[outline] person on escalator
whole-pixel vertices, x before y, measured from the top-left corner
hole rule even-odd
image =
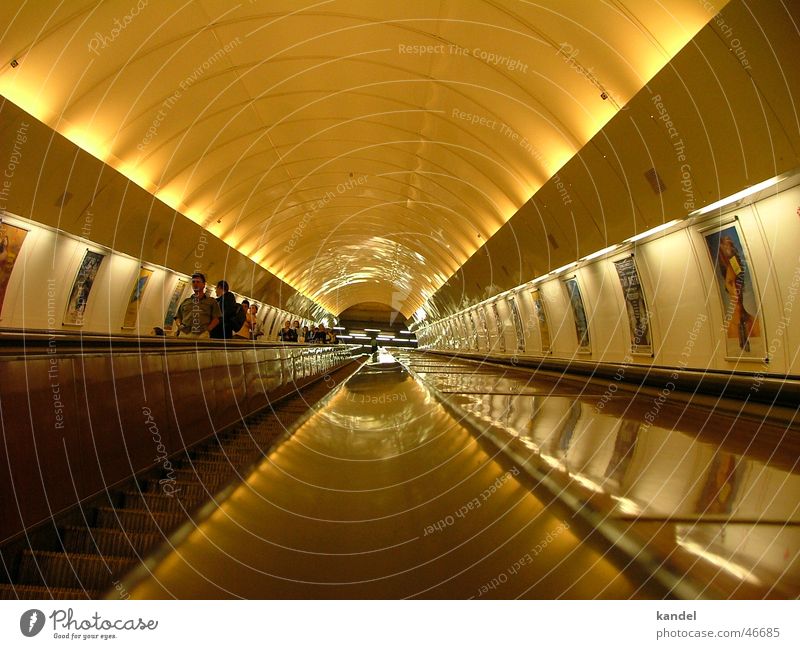
[[[290,321],[286,320],[283,327],[278,334],[278,340],[282,342],[297,342],[297,335],[295,331],[290,327]]]
[[[182,302],[178,309],[175,319],[175,335],[184,337],[201,338],[209,338],[209,332],[215,329],[220,320],[221,314],[218,302],[212,298],[205,295],[206,280],[202,273],[195,273],[191,279],[193,294]]]
[[[240,310],[237,320],[234,324],[238,324],[239,320],[242,323],[240,327],[234,334],[234,338],[238,340],[251,340],[252,320],[249,301],[245,299],[239,304]]]
[[[221,339],[227,339],[232,338],[234,334],[241,326],[236,327],[236,320],[240,308],[233,293],[229,289],[229,284],[225,280],[221,280],[217,283],[216,290],[217,301],[222,315],[219,324],[211,331],[210,338]]]

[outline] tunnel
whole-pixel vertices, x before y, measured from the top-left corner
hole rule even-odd
[[[585,0],[447,0],[101,1],[5,1],[0,8],[0,234],[0,600],[40,600],[19,622],[24,636],[61,600],[78,603],[228,600],[453,600],[625,601],[678,602],[796,601],[800,595],[800,123],[799,119],[800,4],[775,0]]]

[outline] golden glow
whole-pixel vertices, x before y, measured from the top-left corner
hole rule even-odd
[[[698,543],[678,538],[676,540],[677,544],[687,551],[699,557],[739,579],[759,586],[762,582],[748,570],[732,561],[710,551]]]
[[[363,27],[364,42],[382,43],[380,49],[360,51],[352,30],[328,37],[326,60],[297,75],[292,67],[299,60],[318,57],[320,35],[286,41],[280,17],[243,37],[234,26],[255,20],[248,2],[229,9],[224,25],[210,24],[203,10],[168,22],[168,7],[151,6],[134,19],[135,28],[151,37],[145,52],[139,39],[122,37],[100,53],[73,46],[77,25],[84,23],[91,34],[94,6],[63,3],[49,13],[47,38],[36,40],[45,19],[34,3],[9,0],[11,51],[24,53],[19,67],[0,69],[0,93],[194,222],[204,227],[331,313],[361,301],[390,302],[396,293],[404,294],[402,310],[409,315],[439,289],[554,174],[707,23],[711,12],[695,0],[675,0],[668,5],[619,0],[616,23],[606,11],[552,0],[499,7],[461,3],[438,23],[431,23],[426,3],[358,3],[327,8],[334,15]],[[504,53],[539,70],[505,71],[475,57],[412,57],[384,47],[398,37],[396,19],[424,39],[444,39],[483,49],[503,38]],[[587,42],[572,43],[575,59],[559,56],[547,42],[560,42],[555,31],[532,49],[529,33],[515,37],[498,29],[513,13],[519,24],[537,24],[538,13],[552,11],[582,26]],[[210,220],[212,207],[226,214],[241,214],[243,205],[253,206],[234,233]],[[221,96],[212,91],[215,80],[253,66],[246,82],[229,85]],[[617,87],[608,88],[612,101],[600,101],[593,69],[600,66]],[[258,67],[281,48],[291,54],[267,75]],[[302,8],[290,10],[301,32],[315,24]],[[595,47],[597,39],[621,50],[616,58]],[[321,250],[320,222],[335,224]],[[157,70],[143,92],[141,69]],[[422,259],[397,253],[395,246],[415,249]],[[553,82],[566,88],[567,96],[550,93]],[[291,225],[303,222],[309,228],[295,237]],[[402,70],[403,84],[391,84],[393,71]],[[197,197],[221,196],[213,207]],[[530,111],[531,101],[542,104],[542,111]],[[188,45],[193,48],[190,58],[180,54]],[[375,240],[395,227],[398,233]],[[70,51],[68,65],[58,56]]]
[[[22,108],[38,120],[52,127],[51,121],[55,116],[55,112],[40,88],[34,91],[27,87],[18,74],[9,74],[0,77],[0,94],[13,103]]]
[[[125,176],[140,187],[152,193],[156,191],[156,187],[151,181],[148,174],[139,166],[124,163],[120,163],[116,170]]]
[[[107,163],[110,156],[110,149],[101,136],[95,131],[75,126],[67,125],[69,126],[62,126],[60,130],[61,134],[80,148],[102,161]]]

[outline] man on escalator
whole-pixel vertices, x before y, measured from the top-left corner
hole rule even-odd
[[[241,324],[236,328],[236,319],[240,310],[240,306],[236,301],[235,295],[230,291],[228,283],[224,280],[220,280],[217,284],[216,289],[217,300],[222,316],[219,323],[211,332],[211,338],[220,339],[225,339],[232,338],[235,332],[241,328]]]

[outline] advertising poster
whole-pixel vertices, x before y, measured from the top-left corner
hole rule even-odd
[[[622,289],[629,322],[631,352],[635,354],[652,354],[652,346],[649,313],[634,258],[632,255],[624,259],[614,262]]]
[[[539,289],[533,289],[530,294],[532,299],[536,318],[540,334],[542,353],[549,353],[551,348],[551,343],[548,322],[541,293]]]
[[[104,255],[87,249],[75,277],[66,308],[64,319],[64,324],[82,326],[86,307],[93,283],[101,265]]]
[[[136,325],[138,313],[146,286],[154,271],[144,267],[140,267],[139,274],[132,291],[126,311],[122,327],[125,329],[133,329]]]
[[[478,317],[485,340],[487,349],[490,349],[491,345],[487,323],[487,315],[485,305],[477,307]]]
[[[6,292],[13,268],[18,256],[28,231],[7,223],[0,222],[0,312],[1,314]]]
[[[734,221],[724,225],[702,230],[713,268],[723,307],[723,327],[726,338],[726,357],[730,359],[750,358],[763,359],[766,355],[766,348],[760,318],[760,304],[749,268],[744,240],[737,223]]]
[[[515,297],[509,297],[507,300],[512,317],[517,340],[517,352],[525,352],[526,349],[525,344],[524,330],[522,320],[517,306]]]
[[[503,323],[500,317],[499,311],[496,303],[492,303],[491,307],[495,321],[497,337],[499,345],[499,349],[501,352],[505,352],[505,340]]]
[[[579,286],[576,277],[572,277],[564,280],[574,317],[579,353],[591,353],[591,349],[588,322]]]
[[[164,320],[164,324],[163,328],[166,330],[172,330],[176,314],[187,285],[189,283],[185,280],[179,279],[176,284],[168,305]]]
[[[478,336],[477,326],[475,322],[473,313],[470,311],[467,315],[469,321],[471,333],[472,349],[477,350],[479,349],[479,345]]]

